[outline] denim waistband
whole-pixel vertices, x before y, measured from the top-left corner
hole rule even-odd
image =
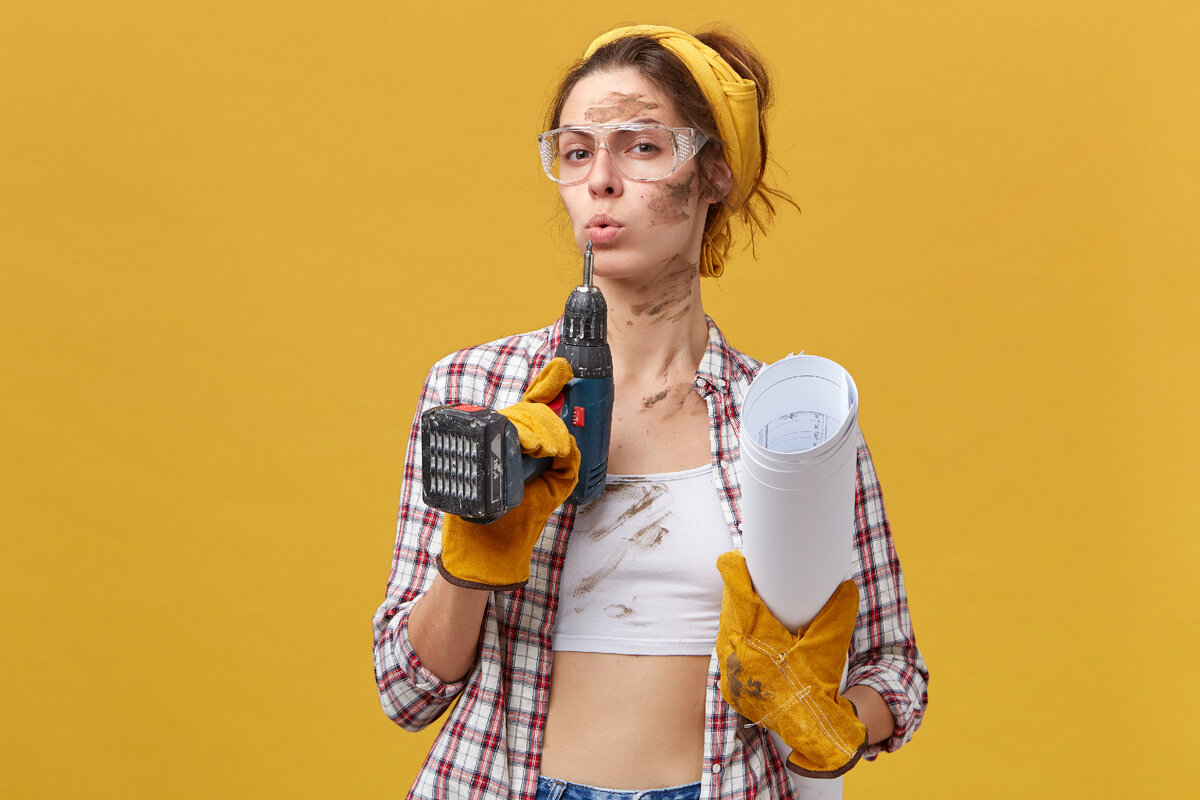
[[[700,781],[668,788],[645,790],[615,790],[572,783],[539,775],[538,784],[537,800],[698,800],[700,793]]]

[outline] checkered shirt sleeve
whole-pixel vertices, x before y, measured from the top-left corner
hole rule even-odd
[[[892,736],[863,754],[872,760],[882,751],[892,752],[911,739],[922,719],[927,703],[928,670],[916,644],[903,577],[883,503],[882,495],[869,450],[860,435],[857,454],[858,464],[855,512],[855,549],[857,561],[854,577],[860,591],[860,606],[851,647],[847,685],[865,685],[877,691],[887,703],[895,718],[896,726]]]
[[[530,380],[551,357],[561,326],[548,328],[456,352],[435,364],[425,382],[408,442],[393,559],[385,599],[374,615],[375,674],[382,707],[391,719],[408,730],[419,730],[433,722],[459,697],[455,710],[443,726],[409,794],[409,798],[466,798],[531,797],[536,789],[537,767],[549,688],[549,638],[556,598],[556,585],[551,578],[559,573],[572,511],[565,507],[552,515],[532,556],[530,583],[521,590],[493,594],[485,611],[480,651],[471,673],[456,683],[446,683],[425,669],[410,644],[407,623],[412,607],[433,581],[440,544],[442,514],[425,506],[421,495],[420,414],[436,404],[462,402],[499,409],[517,403]]]
[[[423,386],[408,441],[403,473],[398,527],[385,600],[374,616],[374,650],[376,679],[383,711],[396,723],[411,731],[421,730],[441,714],[463,687],[463,682],[446,683],[425,668],[413,650],[408,635],[408,616],[416,600],[428,587],[437,571],[430,552],[431,546],[440,541],[442,513],[426,506],[421,498],[420,416],[428,409],[442,403],[441,395],[446,365],[439,363],[431,369]]]
[[[463,688],[463,683],[446,684],[422,666],[408,639],[407,619],[412,607],[432,582],[437,571],[434,557],[440,552],[442,513],[426,506],[422,498],[420,416],[431,407],[445,403],[466,402],[489,407],[503,407],[517,402],[532,376],[548,359],[546,342],[552,329],[499,341],[447,356],[432,367],[424,383],[408,440],[402,482],[396,538],[386,597],[374,616],[375,671],[383,709],[395,722],[409,730],[420,730],[438,717]]]

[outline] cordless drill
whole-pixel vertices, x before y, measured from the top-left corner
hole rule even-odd
[[[426,505],[480,523],[492,522],[522,502],[525,482],[549,468],[552,458],[531,458],[522,454],[516,429],[506,417],[495,411],[465,403],[433,407],[422,414],[422,481]],[[582,452],[578,483],[565,502],[575,505],[592,501],[602,493],[605,483],[613,401],[612,359],[607,340],[607,304],[600,290],[593,285],[592,243],[588,241],[584,255],[582,284],[572,291],[565,306],[562,338],[554,354],[569,361],[574,377],[549,405],[563,420]]]

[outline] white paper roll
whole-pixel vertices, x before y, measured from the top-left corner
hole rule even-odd
[[[809,624],[836,587],[851,574],[855,499],[858,396],[853,379],[839,364],[816,355],[790,356],[763,369],[750,385],[742,410],[741,468],[743,553],[756,590],[778,620],[794,631]]]

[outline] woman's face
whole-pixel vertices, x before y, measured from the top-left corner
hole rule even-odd
[[[689,160],[664,179],[650,183],[628,180],[615,168],[607,150],[598,151],[588,177],[583,183],[559,186],[561,198],[571,220],[574,237],[581,251],[590,239],[593,243],[597,276],[619,278],[653,274],[681,258],[698,265],[705,218],[711,199],[705,196],[698,157]],[[684,126],[672,103],[657,86],[630,67],[615,71],[594,73],[579,81],[566,100],[558,123],[559,127],[613,124],[623,122],[657,123],[670,127]]]

